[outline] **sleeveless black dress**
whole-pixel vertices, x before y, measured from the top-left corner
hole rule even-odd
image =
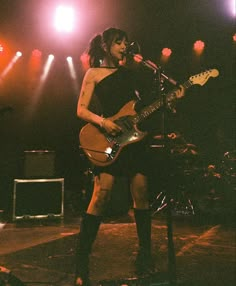
[[[116,71],[105,78],[98,83],[95,88],[95,94],[98,100],[100,107],[100,114],[103,114],[104,117],[109,117],[113,116],[118,113],[121,108],[127,103],[132,100],[137,100],[135,85],[135,79],[131,71],[123,67],[119,67]],[[115,176],[128,175],[132,175],[139,172],[140,173],[146,174],[147,170],[147,163],[148,159],[146,155],[145,148],[145,140],[128,145],[124,147],[118,157],[111,165],[104,167],[95,167],[95,175],[101,172],[105,172]]]

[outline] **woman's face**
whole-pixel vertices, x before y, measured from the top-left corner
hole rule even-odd
[[[123,59],[124,57],[125,52],[128,44],[126,39],[124,37],[122,40],[118,39],[119,40],[114,40],[111,45],[110,50],[110,54],[112,57],[113,58],[119,61]]]

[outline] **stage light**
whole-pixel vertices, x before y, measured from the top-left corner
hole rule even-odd
[[[72,57],[69,56],[66,58],[69,63],[72,63]]]
[[[73,60],[71,56],[68,56],[66,59],[67,61],[70,74],[73,84],[75,92],[78,93],[79,91],[78,83],[77,78],[77,77],[74,65]]]
[[[1,43],[0,45],[0,53],[3,53],[4,49],[3,45]]]
[[[72,57],[67,57],[67,60],[70,73],[72,79],[76,79],[76,75],[74,66]]]
[[[168,57],[172,54],[172,50],[169,48],[163,48],[162,51],[162,55],[166,57]]]
[[[33,86],[38,80],[39,74],[41,70],[42,66],[42,52],[37,49],[35,49],[31,52],[31,56],[30,58],[28,67],[29,67],[28,71],[29,73],[28,77],[29,79],[29,83]]]
[[[51,53],[48,57],[50,63],[54,58],[54,55],[52,54]]]
[[[41,57],[42,53],[40,50],[36,49],[35,48],[32,52],[32,56],[38,58],[36,57]]]
[[[75,20],[74,9],[73,11],[72,7],[66,6],[59,6],[58,8],[57,6],[55,17],[55,26],[58,31],[63,32],[71,32],[73,29]]]
[[[22,52],[18,51],[17,50],[16,55],[17,57],[21,57],[22,56]]]
[[[198,50],[203,50],[205,46],[205,43],[203,41],[199,40],[197,40],[194,44],[194,49],[200,51]]]
[[[30,114],[31,116],[35,109],[40,96],[44,87],[46,81],[48,77],[50,70],[52,66],[52,63],[54,59],[54,55],[50,54],[47,59],[44,65],[42,74],[40,77],[39,82],[37,87],[34,91],[34,96],[32,99],[32,103],[31,110],[29,110],[29,116]]]
[[[3,79],[9,72],[11,70],[18,60],[22,55],[22,54],[19,50],[13,57],[3,71],[0,75],[0,79],[3,80]]]
[[[89,63],[90,58],[88,54],[87,53],[83,53],[80,57],[81,62],[84,70],[87,71],[85,70],[89,69],[90,66]]]
[[[160,59],[162,64],[166,63],[169,60],[172,53],[172,50],[169,48],[163,48],[161,54],[161,59]]]
[[[144,60],[143,59],[142,55],[138,54],[135,54],[133,57],[134,61],[138,63],[140,63]]]
[[[230,9],[232,10],[232,14],[235,18],[236,14],[236,0],[230,0],[229,4],[230,2]]]
[[[236,33],[235,33],[232,38],[233,38],[233,41],[236,42]]]
[[[205,47],[205,43],[203,42],[204,41],[199,40],[195,41],[193,48],[196,54],[200,55],[203,51]]]

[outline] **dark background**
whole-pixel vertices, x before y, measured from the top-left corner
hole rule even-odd
[[[162,47],[170,47],[173,52],[170,61],[162,66],[165,72],[181,83],[185,81],[191,76],[210,68],[217,68],[220,73],[219,77],[210,79],[203,87],[195,86],[188,90],[186,97],[177,104],[177,114],[171,117],[170,129],[181,132],[188,143],[195,144],[201,157],[206,162],[221,165],[226,152],[235,150],[235,110],[234,106],[236,51],[232,38],[235,33],[235,18],[232,14],[232,1],[210,0],[144,0],[98,0],[64,1],[66,5],[71,3],[76,9],[76,27],[74,33],[68,35],[56,33],[52,25],[53,12],[57,4],[63,4],[63,1],[50,0],[0,0],[0,41],[7,47],[4,57],[0,56],[0,73],[18,49],[23,52],[22,56],[0,85],[0,107],[12,107],[8,112],[1,112],[0,123],[0,183],[1,205],[8,205],[12,190],[12,179],[23,176],[24,150],[54,150],[56,154],[56,175],[66,177],[66,188],[79,190],[83,183],[83,172],[87,167],[87,163],[79,152],[78,135],[81,123],[76,117],[76,108],[78,93],[71,80],[65,58],[69,55],[73,57],[77,75],[77,83],[79,88],[84,72],[80,59],[80,56],[86,48],[89,41],[95,34],[111,26],[115,26],[127,31],[131,41],[137,41],[140,45],[143,56],[159,64]],[[27,67],[32,49],[41,49],[44,61],[50,52],[55,55],[54,63],[39,98],[34,97],[35,86],[31,84],[27,74]],[[200,39],[205,42],[205,51],[198,62],[193,57],[192,46],[195,41]],[[157,134],[160,123],[158,116],[151,124],[157,124]]]

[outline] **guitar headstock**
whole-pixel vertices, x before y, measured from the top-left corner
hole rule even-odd
[[[198,84],[202,86],[207,82],[210,77],[217,77],[219,75],[219,71],[216,69],[212,69],[208,70],[190,77],[189,80],[193,86],[193,84]]]

